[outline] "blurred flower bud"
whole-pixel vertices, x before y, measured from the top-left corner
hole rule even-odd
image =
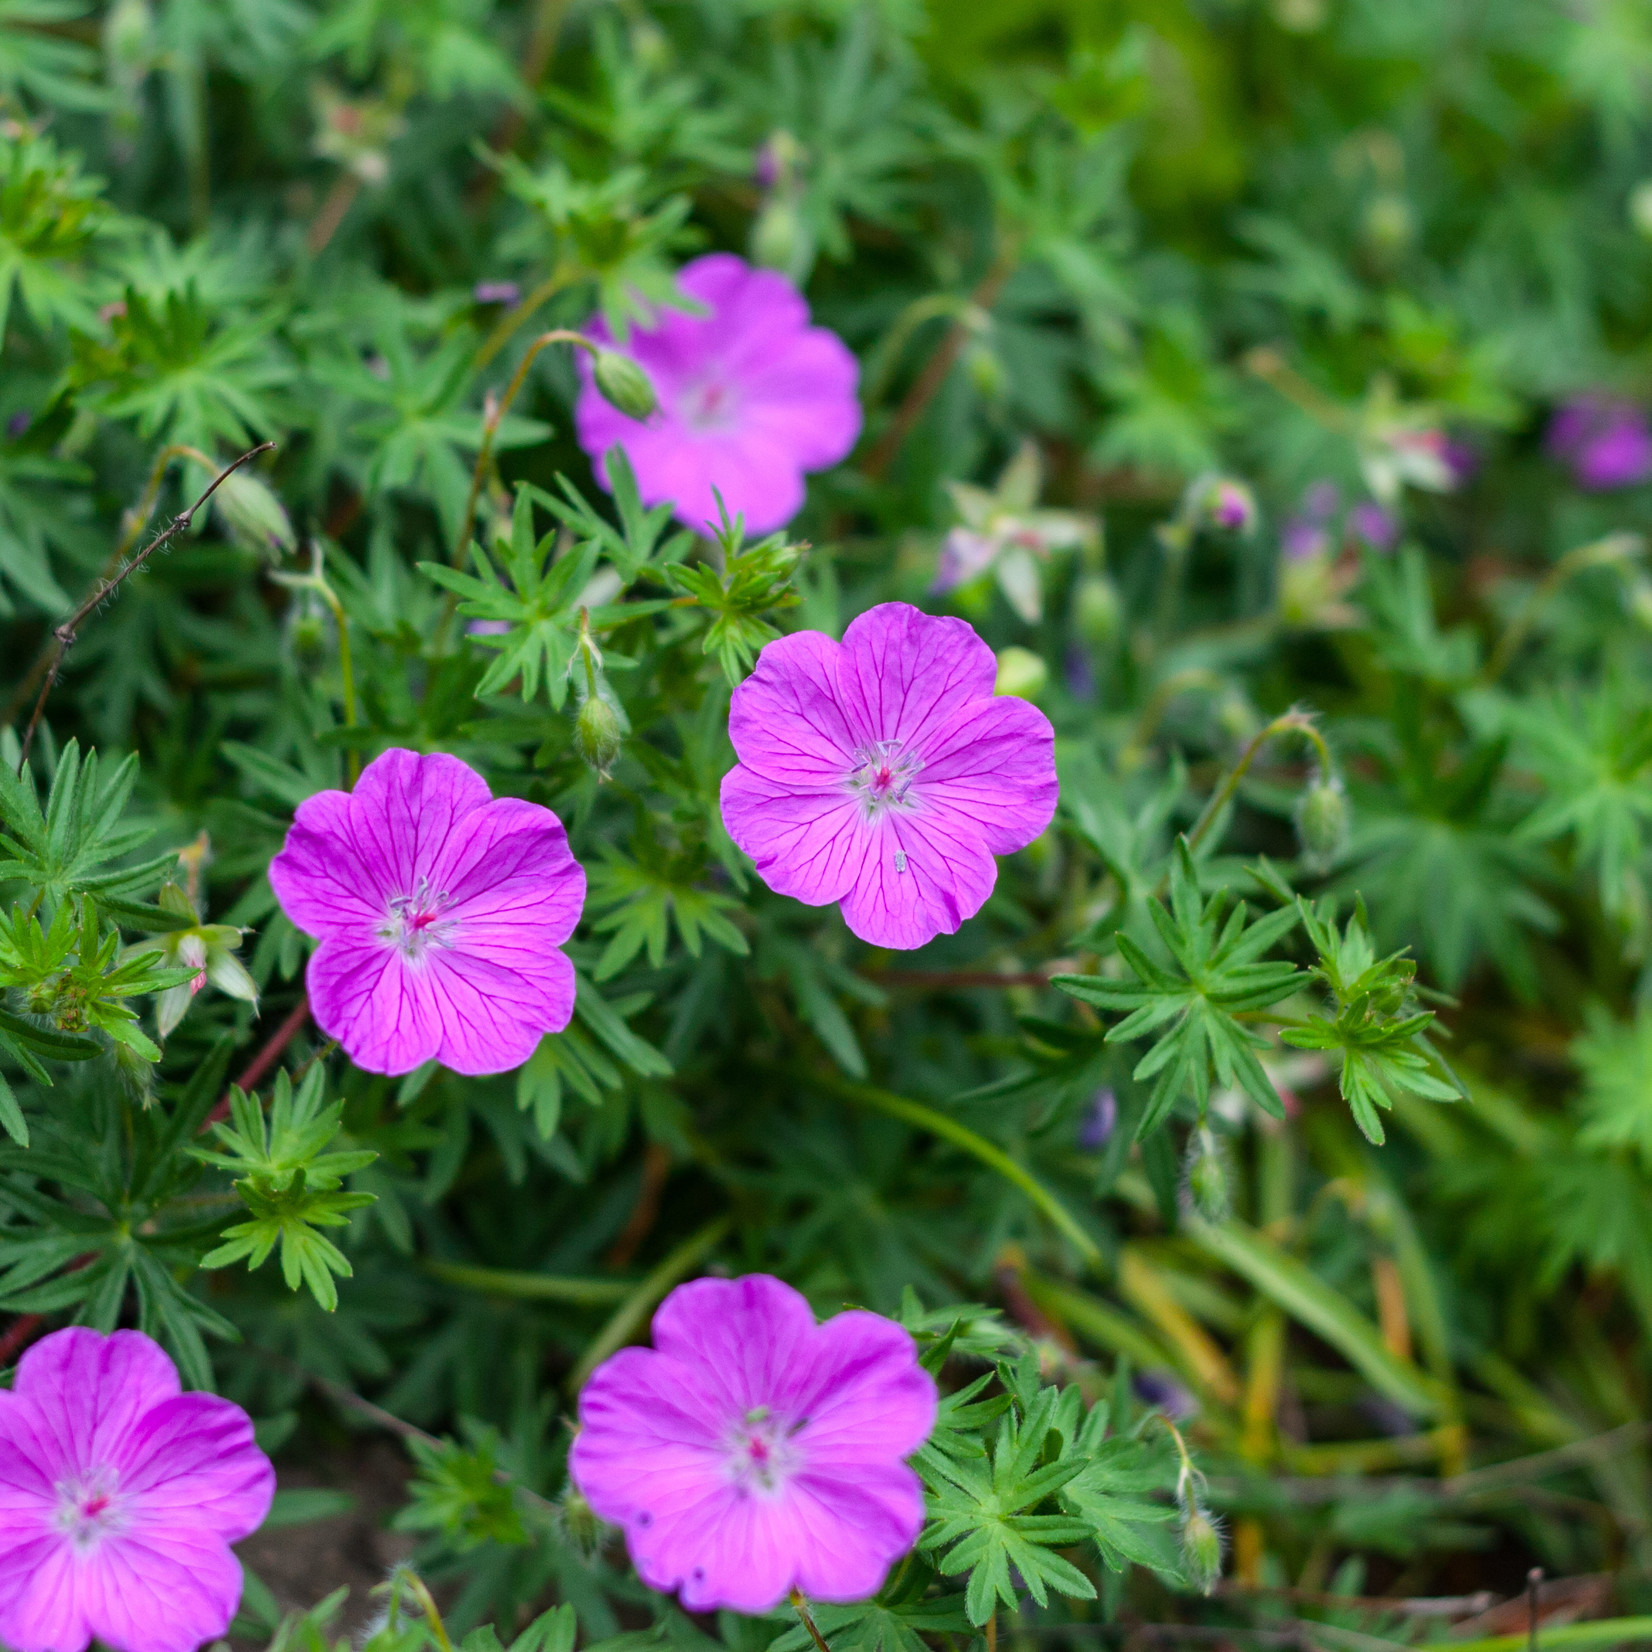
[[[589,1504],[570,1482],[558,1506],[559,1524],[573,1546],[583,1555],[590,1556],[600,1545],[602,1534],[601,1524]]]
[[[1073,617],[1079,634],[1094,647],[1103,648],[1111,644],[1119,634],[1122,618],[1122,602],[1116,586],[1106,573],[1085,574],[1077,583],[1073,596]]]
[[[583,760],[604,780],[609,779],[629,727],[625,714],[605,683],[599,682],[596,691],[585,695],[576,717],[575,744]]]
[[[1295,819],[1298,838],[1306,861],[1313,867],[1324,867],[1334,860],[1345,844],[1349,827],[1349,812],[1344,787],[1338,776],[1320,771],[1297,803]]]
[[[499,305],[513,307],[520,302],[521,292],[518,283],[508,280],[486,280],[477,282],[473,287],[472,296],[474,303],[482,306]]]
[[[243,468],[226,477],[213,495],[212,502],[219,512],[222,524],[236,543],[261,555],[273,557],[297,549],[297,541],[289,516],[273,491],[259,478]]]
[[[806,275],[814,259],[814,237],[802,212],[800,199],[791,188],[779,188],[771,193],[753,221],[749,242],[752,261],[759,266],[779,271],[799,284]]]
[[[104,17],[103,44],[111,82],[123,90],[132,90],[146,77],[154,62],[154,17],[148,0],[117,0]]]
[[[1280,28],[1292,33],[1306,34],[1316,32],[1325,24],[1327,12],[1326,0],[1273,0],[1272,9],[1274,19]]]
[[[973,386],[983,398],[990,401],[997,400],[1003,393],[1007,380],[1007,374],[1001,359],[989,343],[978,339],[967,345],[964,355],[964,365]]]
[[[1645,629],[1652,632],[1652,580],[1641,574],[1628,583],[1626,591],[1626,603],[1630,616]]]
[[[1249,534],[1256,525],[1258,513],[1254,496],[1246,485],[1232,478],[1218,477],[1206,484],[1198,501],[1198,511],[1206,524],[1222,531]]]
[[[1043,658],[1030,650],[1017,646],[1011,646],[1000,651],[997,656],[997,673],[994,692],[999,695],[1010,695],[1030,700],[1035,700],[1048,684],[1049,670]]]
[[[1652,177],[1638,183],[1631,192],[1628,201],[1628,216],[1631,226],[1643,237],[1652,238]]]
[[[1374,252],[1388,257],[1401,252],[1410,244],[1414,233],[1414,219],[1410,206],[1403,196],[1389,192],[1384,192],[1373,197],[1366,206],[1361,227],[1364,240]]]
[[[1179,1533],[1183,1571],[1189,1583],[1203,1594],[1209,1594],[1220,1579],[1223,1553],[1222,1535],[1215,1518],[1195,1501],[1183,1516]]]
[[[1190,1139],[1186,1162],[1186,1182],[1188,1197],[1195,1213],[1205,1221],[1219,1222],[1225,1219],[1230,1209],[1230,1179],[1221,1146],[1208,1126],[1201,1125]]]
[[[613,350],[599,349],[595,358],[594,377],[598,390],[611,405],[627,416],[638,421],[647,420],[655,411],[658,404],[653,385],[644,369],[631,358]]]
[[[290,608],[287,623],[287,639],[295,662],[301,669],[312,671],[324,664],[332,652],[335,634],[332,616],[314,594],[307,593]]]

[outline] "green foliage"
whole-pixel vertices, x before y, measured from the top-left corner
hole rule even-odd
[[[416,1560],[376,1596],[372,1652],[446,1651],[424,1576],[464,1652],[573,1652],[647,1652],[807,1652],[801,1622],[692,1618],[644,1588],[565,1476],[578,1379],[692,1271],[781,1273],[825,1315],[858,1302],[906,1323],[942,1389],[923,1542],[871,1601],[814,1608],[832,1652],[940,1652],[1111,1635],[1438,1638],[1401,1600],[1608,1569],[1627,1610],[1652,1572],[1652,1470],[1633,1430],[1652,1409],[1652,590],[1649,485],[1597,486],[1546,432],[1573,397],[1641,398],[1652,307],[1652,151],[1644,7],[1485,0],[779,0],[702,6],[490,0],[0,0],[0,1336],[75,1321],[157,1335],[193,1387],[220,1383],[306,1462],[337,1455],[341,1389],[458,1445],[410,1444]],[[884,600],[966,619],[1054,725],[1062,806],[977,913],[912,959],[863,947],[836,913],[773,895],[722,827],[730,695],[777,634],[844,627]],[[304,937],[279,909],[266,874],[298,807],[392,746],[460,755],[494,791],[554,809],[588,878],[573,1019],[511,1074],[361,1073],[307,1019]],[[788,276],[858,359],[863,438],[778,534],[682,520],[622,451],[582,452],[569,335],[604,322],[611,349],[672,304],[686,259],[730,249]],[[355,1646],[337,1599],[286,1622],[250,1582],[241,1627],[293,1652]],[[134,576],[106,589],[225,461],[266,437],[278,443]],[[95,592],[27,743],[61,622]],[[1225,484],[1248,491],[1247,532],[1212,512]]]

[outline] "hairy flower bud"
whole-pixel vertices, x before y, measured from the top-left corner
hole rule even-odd
[[[1196,1213],[1205,1221],[1220,1222],[1227,1216],[1230,1206],[1229,1176],[1221,1147],[1209,1127],[1201,1125],[1190,1139],[1186,1164],[1186,1182],[1189,1199]]]
[[[1334,860],[1345,844],[1349,827],[1349,812],[1343,783],[1336,774],[1321,771],[1299,799],[1295,817],[1297,833],[1304,857],[1313,866],[1322,867]]]
[[[1204,1594],[1210,1594],[1221,1575],[1223,1548],[1222,1535],[1216,1519],[1195,1501],[1184,1514],[1179,1531],[1183,1571],[1189,1583]]]
[[[296,550],[297,542],[288,514],[274,493],[262,480],[243,469],[228,475],[214,493],[212,502],[219,512],[223,526],[236,543],[261,555],[272,556]]]
[[[599,349],[595,358],[594,377],[597,388],[608,403],[626,416],[639,421],[646,420],[656,411],[658,404],[653,385],[646,372],[634,360],[616,351]]]
[[[1049,673],[1047,665],[1042,657],[1024,648],[1013,646],[1001,650],[997,656],[998,667],[994,693],[1000,695],[1009,695],[1030,700],[1036,699],[1048,683]]]
[[[613,765],[619,754],[629,724],[606,684],[599,684],[596,692],[587,694],[577,713],[575,728],[575,744],[583,760],[604,780],[610,778]]]
[[[1114,641],[1119,633],[1122,617],[1122,602],[1116,586],[1105,572],[1084,575],[1078,582],[1073,595],[1074,620],[1080,635],[1094,647],[1106,647]]]
[[[967,346],[964,355],[964,366],[975,389],[987,401],[997,400],[1006,388],[1007,376],[1001,357],[985,340],[975,340]]]
[[[1209,526],[1228,532],[1249,534],[1257,524],[1258,512],[1254,496],[1246,485],[1232,478],[1220,477],[1209,482],[1199,502],[1201,515]]]
[[[749,243],[752,261],[762,267],[779,271],[795,281],[801,280],[814,261],[814,237],[805,219],[795,192],[790,187],[778,187],[771,193],[753,222]]]

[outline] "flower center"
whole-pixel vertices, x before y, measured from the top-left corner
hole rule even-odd
[[[687,389],[680,402],[681,416],[690,427],[698,431],[724,430],[733,424],[738,398],[730,385],[715,377],[700,381]]]
[[[409,962],[421,962],[430,949],[451,946],[456,926],[455,920],[442,916],[450,898],[446,892],[432,891],[422,876],[412,894],[394,896],[388,904],[387,916],[376,933],[390,944]]]
[[[862,799],[868,815],[873,817],[880,809],[910,806],[908,794],[922,763],[916,753],[903,749],[900,741],[886,740],[863,747],[855,753],[857,767],[850,777],[849,785]]]
[[[792,1439],[806,1418],[788,1426],[773,1416],[768,1407],[760,1405],[744,1415],[731,1431],[727,1461],[730,1476],[742,1493],[772,1494],[780,1490],[802,1464],[802,1456]]]
[[[119,1532],[126,1524],[126,1500],[119,1494],[118,1483],[112,1470],[99,1467],[81,1479],[60,1482],[56,1487],[57,1501],[54,1522],[78,1550],[84,1551],[106,1536]]]

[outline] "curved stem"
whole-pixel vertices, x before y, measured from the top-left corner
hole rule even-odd
[[[1575,548],[1561,557],[1532,591],[1503,632],[1480,674],[1480,681],[1488,684],[1497,680],[1529,633],[1544,605],[1559,588],[1575,575],[1590,568],[1602,566],[1621,566],[1645,553],[1645,541],[1639,533],[1619,532]]]
[[[514,1270],[425,1260],[423,1270],[442,1282],[484,1294],[522,1300],[559,1302],[580,1305],[607,1304],[625,1300],[634,1289],[634,1281],[564,1277]]]
[[[915,300],[900,313],[879,345],[868,365],[862,392],[864,405],[870,409],[881,400],[903,349],[916,330],[926,322],[944,316],[951,316],[963,320],[971,307],[968,299],[949,293],[934,293]]]
[[[829,1652],[829,1649],[811,1614],[807,1601],[800,1590],[794,1588],[790,1593],[789,1600],[814,1644],[818,1652]]]
[[[577,1393],[602,1361],[627,1342],[649,1312],[667,1292],[708,1256],[730,1231],[733,1219],[726,1215],[714,1219],[669,1253],[644,1280],[637,1284],[586,1350],[568,1379],[569,1391]]]
[[[542,334],[529,346],[501,398],[489,397],[484,416],[483,435],[465,505],[459,534],[450,559],[451,567],[463,567],[474,529],[477,505],[491,460],[498,428],[525,381],[527,373],[540,351],[554,343],[566,343],[586,350],[595,357],[599,348],[583,335],[571,329],[553,329]]]
[[[582,271],[578,265],[565,264],[553,270],[552,274],[500,320],[478,351],[473,366],[478,370],[487,366],[500,352],[531,315],[557,294],[580,278]]]
[[[1330,776],[1333,769],[1330,751],[1309,713],[1294,709],[1276,718],[1253,738],[1236,764],[1207,803],[1187,838],[1189,850],[1195,849],[1209,831],[1222,810],[1230,800],[1264,744],[1279,734],[1293,732],[1301,734],[1314,745],[1323,773]]]
[[[243,465],[277,445],[268,440],[240,455],[216,474],[206,489],[135,557],[125,562],[123,552],[118,559],[121,563],[113,574],[104,576],[69,617],[53,629],[57,645],[23,738],[17,772],[24,773],[32,741],[68,650],[77,638],[79,627],[94,610],[148,560],[190,526],[196,513],[207,503],[224,481]],[[200,459],[194,449],[179,449]]]
[[[856,1104],[869,1106],[944,1139],[964,1150],[1017,1188],[1077,1248],[1091,1266],[1101,1268],[1105,1262],[1100,1249],[1059,1199],[1011,1155],[957,1120],[939,1110],[882,1089],[811,1072],[803,1077],[813,1086]]]

